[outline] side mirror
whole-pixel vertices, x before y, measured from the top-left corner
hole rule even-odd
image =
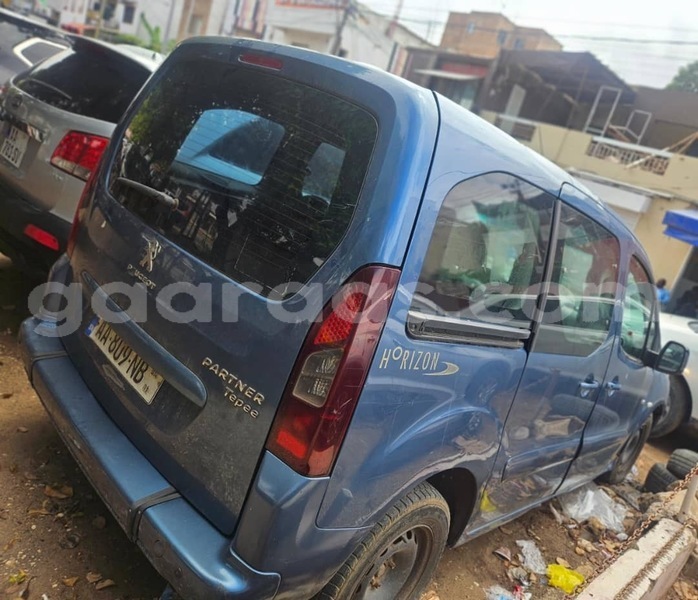
[[[669,374],[679,374],[684,370],[689,356],[689,352],[685,346],[675,341],[671,341],[666,343],[657,356],[654,368],[658,371]]]

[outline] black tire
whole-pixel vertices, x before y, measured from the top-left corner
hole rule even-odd
[[[687,449],[676,449],[671,455],[667,463],[667,470],[679,479],[684,479],[689,472],[698,464],[698,453]]]
[[[630,435],[618,454],[611,469],[597,478],[598,482],[610,484],[618,484],[623,481],[632,468],[649,436],[652,426],[652,417],[650,416],[637,431]]]
[[[448,504],[433,486],[423,482],[397,502],[361,543],[350,557],[314,600],[322,600],[412,600],[418,598],[424,587],[428,584],[444,550],[448,535],[450,519]]]
[[[680,376],[670,376],[670,388],[669,395],[665,409],[662,415],[656,419],[650,434],[651,439],[663,437],[675,431],[679,426],[685,422],[689,414],[690,402],[689,393],[685,383]]]
[[[655,493],[659,493],[667,491],[671,485],[679,480],[661,463],[655,463],[648,473],[643,487],[646,492]]]

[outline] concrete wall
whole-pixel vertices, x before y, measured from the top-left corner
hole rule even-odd
[[[442,37],[441,48],[447,49],[474,56],[490,58],[495,58],[501,49],[538,50],[551,50],[558,51],[562,49],[561,44],[551,36],[544,29],[519,27],[500,13],[474,11],[470,13],[463,13],[451,12]]]
[[[573,168],[626,184],[683,197],[687,199],[653,197],[650,208],[639,219],[634,231],[649,254],[655,278],[664,277],[672,285],[692,246],[664,235],[663,217],[667,210],[679,210],[695,206],[698,201],[698,159],[679,155],[673,155],[663,176],[636,168],[629,169],[622,164],[585,155],[593,136],[581,132],[545,124],[536,123],[531,140],[521,142],[566,169]],[[493,124],[498,116],[491,112],[485,112],[480,115]]]
[[[631,185],[637,186],[685,197],[698,203],[698,159],[681,155],[672,155],[666,172],[662,175],[638,168],[629,168],[612,160],[605,160],[585,155],[593,136],[579,131],[542,123],[537,123],[531,140],[522,142],[564,168],[574,168]],[[480,115],[494,124],[497,115],[487,110]]]
[[[642,215],[635,229],[636,235],[648,253],[655,279],[663,278],[667,280],[669,288],[673,286],[677,276],[692,247],[688,244],[679,240],[664,235],[662,221],[667,210],[680,210],[692,207],[690,203],[674,199],[670,200],[654,197],[648,211]]]
[[[498,32],[504,32],[509,37],[515,28],[514,24],[502,14],[494,13],[458,13],[450,12],[440,45],[443,48],[475,56],[494,58],[502,47],[498,42]]]
[[[50,9],[52,17],[58,16],[60,25],[71,23],[85,24],[86,20],[86,15],[90,4],[89,0],[47,0],[46,7]]]

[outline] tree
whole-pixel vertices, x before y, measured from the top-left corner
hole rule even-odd
[[[695,61],[685,66],[681,67],[679,71],[668,85],[666,89],[687,91],[695,93],[698,93],[698,61]]]

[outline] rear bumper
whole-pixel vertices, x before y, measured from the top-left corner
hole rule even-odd
[[[52,265],[65,249],[71,226],[70,222],[48,211],[43,211],[38,209],[18,192],[4,181],[0,180],[0,252],[10,257],[16,267],[31,274],[44,278]],[[59,250],[55,251],[41,245],[23,234],[25,227],[31,223],[58,238]]]
[[[50,324],[33,317],[23,323],[20,332],[20,342],[26,370],[42,402],[66,444],[89,479],[126,533],[137,543],[157,570],[167,579],[184,598],[262,600],[275,598],[281,579],[279,574],[257,571],[244,562],[231,548],[231,541],[219,532],[171,487],[168,483],[118,428],[101,407],[68,357],[60,339],[41,335],[42,328],[50,328]]]

